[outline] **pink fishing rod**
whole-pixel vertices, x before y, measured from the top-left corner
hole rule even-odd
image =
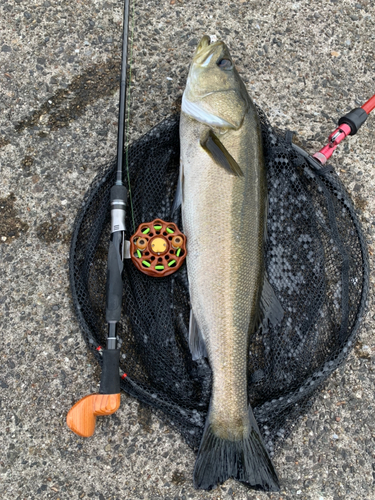
[[[375,108],[375,94],[360,108],[356,108],[338,120],[338,128],[328,137],[329,143],[318,152],[313,155],[323,166],[332,155],[339,143],[349,135],[355,135],[367,118],[369,113]]]

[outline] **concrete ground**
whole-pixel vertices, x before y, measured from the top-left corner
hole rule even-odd
[[[84,440],[71,433],[65,425],[66,414],[73,402],[97,389],[99,370],[86,350],[71,304],[68,276],[68,251],[73,222],[84,194],[100,166],[115,155],[122,6],[119,0],[0,0],[0,217],[0,294],[1,354],[0,379],[0,497],[4,499],[174,499],[373,500],[375,469],[374,336],[373,294],[374,274],[372,270],[369,306],[356,346],[345,365],[335,372],[310,411],[288,439],[274,461],[281,480],[281,494],[268,495],[251,491],[231,480],[210,493],[194,490],[192,483],[194,455],[182,438],[125,394],[116,416],[102,419],[93,438]],[[273,125],[296,130],[300,141],[310,153],[322,147],[340,115],[365,102],[375,91],[375,9],[371,0],[273,0],[202,1],[194,0],[135,0],[130,141],[134,140],[174,110],[176,101],[183,92],[191,56],[198,40],[206,33],[225,40],[252,97],[265,111]],[[357,136],[351,137],[339,149],[332,162],[354,199],[368,241],[372,265],[375,238],[374,117],[370,117]]]

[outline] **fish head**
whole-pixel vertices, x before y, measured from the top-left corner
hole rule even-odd
[[[210,39],[206,34],[199,43],[193,57],[182,101],[182,111],[198,121],[213,127],[232,129],[238,130],[241,126],[249,105],[250,98],[242,81],[235,67],[227,46],[222,40],[210,44]]]

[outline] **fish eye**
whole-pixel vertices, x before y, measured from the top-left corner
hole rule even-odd
[[[227,70],[232,69],[232,64],[231,60],[227,59],[222,59],[217,62],[218,67],[221,69]]]

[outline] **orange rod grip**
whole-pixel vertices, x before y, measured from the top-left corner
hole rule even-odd
[[[116,412],[120,405],[120,393],[116,394],[94,394],[84,397],[73,406],[68,413],[66,421],[69,428],[78,435],[84,437],[89,437],[93,435],[95,429],[96,417],[99,416],[109,415]]]

